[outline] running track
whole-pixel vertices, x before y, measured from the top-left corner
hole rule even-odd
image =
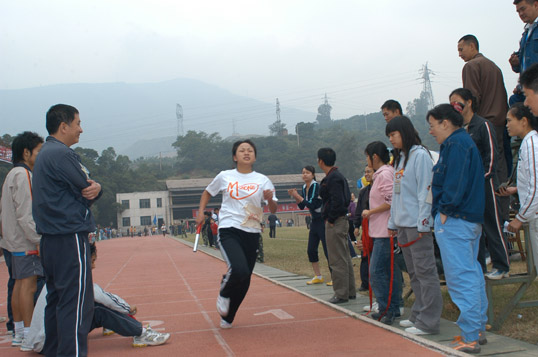
[[[141,238],[119,238],[97,243],[98,257],[93,276],[95,281],[105,289],[121,296],[131,304],[138,307],[137,319],[158,329],[164,329],[172,335],[168,343],[162,346],[142,348],[131,348],[132,339],[115,335],[103,337],[101,329],[94,330],[89,337],[89,351],[91,356],[337,356],[432,356],[440,354],[409,340],[404,337],[355,318],[296,292],[254,275],[250,289],[237,315],[232,329],[224,330],[219,328],[220,317],[214,308],[221,277],[226,269],[225,263],[202,252],[193,253],[191,248],[173,239],[154,236]],[[23,352],[10,346],[10,338],[5,335],[5,324],[0,325],[0,356],[24,356]],[[6,316],[6,298],[7,269],[4,262],[0,266],[0,316]]]

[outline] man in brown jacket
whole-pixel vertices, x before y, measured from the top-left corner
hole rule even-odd
[[[503,136],[505,130],[506,120],[506,115],[508,108],[507,94],[502,73],[498,66],[479,52],[479,44],[477,38],[473,35],[466,35],[459,40],[457,46],[459,55],[466,63],[463,68],[462,73],[463,87],[470,90],[476,98],[478,109],[476,114],[492,122],[495,127],[496,136],[499,152],[499,159],[496,171],[499,182],[505,182],[508,176],[507,167],[504,151]],[[508,200],[500,200],[502,218],[508,220]]]

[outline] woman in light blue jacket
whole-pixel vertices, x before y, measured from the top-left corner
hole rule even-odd
[[[389,234],[398,235],[398,242],[402,250],[410,278],[411,286],[416,297],[409,319],[401,321],[400,325],[406,328],[406,332],[418,335],[435,334],[439,333],[440,319],[443,305],[438,274],[435,261],[433,241],[431,230],[433,223],[431,215],[431,187],[433,161],[429,151],[421,144],[421,140],[410,120],[404,116],[400,116],[391,120],[386,127],[386,133],[395,150],[393,196],[391,208],[391,216],[388,224]]]

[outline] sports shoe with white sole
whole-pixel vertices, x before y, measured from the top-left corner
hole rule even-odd
[[[506,277],[509,277],[509,272],[507,271],[501,271],[497,269],[493,269],[490,273],[485,274],[485,277],[491,280],[499,280]]]
[[[363,307],[363,311],[368,312],[378,312],[378,304],[377,302],[373,302],[371,308],[370,305],[366,305]]]
[[[20,351],[24,352],[28,352],[33,351],[33,348],[29,343],[28,344],[26,339],[23,339],[23,341],[20,347]]]
[[[405,333],[406,332],[416,335],[430,335],[431,333],[424,331],[416,327],[412,326],[405,329]]]
[[[20,335],[15,334],[15,336],[13,336],[11,344],[12,347],[16,347],[21,346],[23,341],[23,337]]]
[[[324,281],[323,277],[319,278],[316,276],[314,277],[310,280],[305,283],[308,285],[319,284],[324,282]]]
[[[152,329],[148,326],[145,331],[139,336],[135,336],[133,339],[133,347],[142,347],[160,345],[164,344],[170,337],[170,333],[160,333]]]
[[[219,294],[216,305],[217,309],[218,312],[221,317],[225,317],[228,315],[229,311],[230,302],[230,298],[223,297]]]
[[[407,319],[408,320],[403,320],[399,322],[399,325],[402,327],[408,328],[409,327],[413,327],[414,325],[415,324],[411,321]]]
[[[232,328],[232,324],[221,318],[220,325],[221,328],[224,329],[228,329]]]
[[[109,329],[103,327],[103,333],[102,331],[103,336],[107,336],[111,335],[115,333],[113,330]]]

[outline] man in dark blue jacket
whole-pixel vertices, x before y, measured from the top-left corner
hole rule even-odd
[[[334,296],[328,301],[335,304],[348,302],[348,299],[356,299],[356,294],[354,273],[348,243],[348,228],[349,224],[347,215],[350,201],[350,192],[348,183],[346,179],[338,170],[335,165],[336,155],[333,149],[329,148],[322,148],[318,150],[318,165],[323,170],[326,175],[320,185],[320,195],[322,199],[322,217],[325,221],[325,235],[327,247],[329,264],[332,276]]]
[[[33,181],[33,214],[38,234],[42,235],[40,247],[48,292],[45,319],[46,340],[43,352],[46,356],[87,356],[87,336],[91,327],[93,311],[93,294],[90,249],[87,235],[96,229],[90,206],[102,194],[100,184],[90,179],[89,172],[81,162],[80,158],[70,147],[78,142],[82,131],[78,110],[70,105],[58,104],[50,108],[46,116],[46,127],[49,134],[35,163]]]

